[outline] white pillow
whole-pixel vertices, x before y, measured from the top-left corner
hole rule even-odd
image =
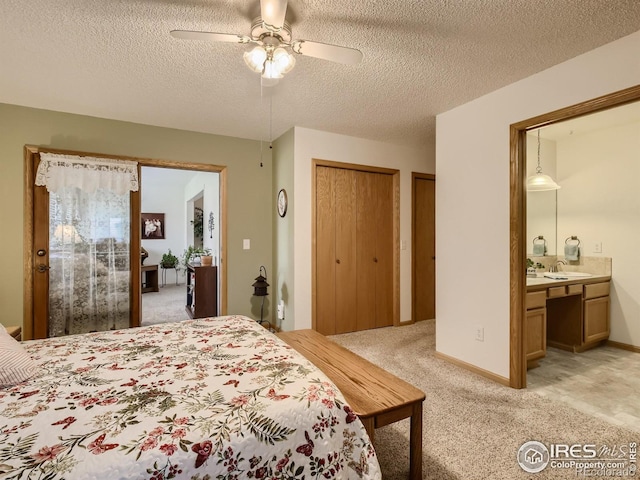
[[[27,380],[34,376],[37,371],[37,367],[35,363],[20,343],[9,334],[4,327],[0,325],[0,387],[8,387]]]

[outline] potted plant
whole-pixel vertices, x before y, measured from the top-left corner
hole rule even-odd
[[[182,262],[185,268],[186,268],[189,263],[194,264],[199,264],[202,256],[208,256],[212,254],[210,248],[196,247],[190,244],[183,254]]]
[[[167,253],[163,254],[161,261],[161,267],[166,269],[169,268],[176,268],[179,262],[179,261],[178,257],[172,254],[171,249],[169,249]]]

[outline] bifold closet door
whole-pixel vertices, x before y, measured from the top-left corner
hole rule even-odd
[[[325,335],[356,331],[356,261],[355,257],[356,241],[355,208],[356,183],[355,172],[350,170],[318,166],[316,172],[316,330]]]
[[[336,304],[336,323],[335,330],[336,334],[357,331],[357,319],[355,298],[357,289],[356,238],[356,171],[344,169],[335,169],[335,192],[336,206],[335,210],[336,250],[335,298]]]
[[[356,172],[357,184],[357,225],[356,229],[357,247],[357,291],[356,295],[357,317],[357,330],[362,330],[393,325],[392,281],[393,277],[393,179],[391,175],[366,172]]]

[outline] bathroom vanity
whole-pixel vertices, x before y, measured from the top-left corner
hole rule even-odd
[[[543,277],[527,278],[526,311],[524,326],[525,349],[528,369],[538,366],[538,361],[545,356],[547,345],[574,352],[581,352],[599,345],[608,339],[610,330],[610,275],[594,275],[586,277],[572,277],[565,279],[555,279]]]

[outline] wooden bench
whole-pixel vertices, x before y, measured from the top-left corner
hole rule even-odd
[[[425,398],[424,392],[350,351],[313,330],[297,330],[277,333],[279,337],[308,359],[332,380],[343,394],[347,402],[363,423],[372,442],[374,442],[374,429],[410,417],[410,479],[417,480],[422,478],[422,403]]]

